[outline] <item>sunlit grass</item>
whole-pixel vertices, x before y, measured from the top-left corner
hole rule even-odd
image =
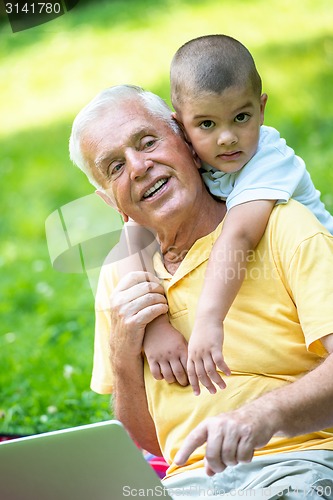
[[[152,88],[163,88],[164,98],[169,98],[168,77],[169,64],[176,49],[190,38],[207,33],[224,32],[242,40],[253,52],[260,68],[273,88],[279,84],[281,102],[287,97],[290,84],[302,86],[312,72],[317,73],[317,66],[307,67],[312,62],[305,47],[320,38],[333,33],[330,13],[333,9],[327,0],[295,2],[271,0],[270,2],[245,0],[238,2],[212,0],[204,2],[191,1],[179,2],[166,0],[150,4],[144,2],[140,9],[136,7],[136,16],[118,14],[126,7],[120,3],[97,2],[87,5],[40,27],[12,35],[7,27],[2,35],[8,38],[6,56],[0,67],[1,116],[0,133],[5,134],[34,125],[47,124],[55,120],[69,117],[101,88],[120,83],[133,83]],[[28,42],[18,50],[11,49],[10,37],[19,37]],[[298,65],[293,64],[293,45],[305,43],[304,50],[298,54]],[[275,47],[284,49],[285,58],[282,62]],[[39,43],[33,43],[32,34],[38,33]],[[110,22],[100,23],[104,17],[110,16]],[[272,54],[266,48],[270,46],[274,48]],[[112,14],[118,12],[114,23]],[[305,93],[310,91],[305,84]],[[291,93],[292,98],[296,101],[296,96]]]

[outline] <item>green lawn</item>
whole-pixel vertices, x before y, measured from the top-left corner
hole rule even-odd
[[[45,221],[49,215],[63,205],[93,192],[85,177],[69,162],[67,148],[72,120],[81,107],[102,88],[119,83],[138,84],[158,93],[169,102],[168,68],[174,51],[188,39],[207,33],[226,33],[243,41],[253,53],[269,98],[265,124],[275,126],[306,162],[313,179],[329,209],[333,213],[333,145],[332,136],[333,102],[331,97],[333,78],[333,8],[331,0],[179,0],[139,0],[86,2],[82,0],[70,13],[39,27],[13,34],[4,20],[0,26],[0,159],[1,180],[0,267],[0,318],[0,433],[29,434],[109,419],[109,397],[92,394],[89,388],[92,360],[94,320],[93,294],[86,275],[61,273],[52,268],[45,237]]]

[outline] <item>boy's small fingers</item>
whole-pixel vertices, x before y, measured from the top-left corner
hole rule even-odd
[[[217,374],[215,369],[215,365],[212,362],[211,358],[207,359],[197,360],[195,364],[195,369],[197,380],[212,394],[216,394],[216,389],[212,381]]]
[[[167,362],[160,364],[161,374],[162,372],[163,377],[166,381],[166,382],[170,384],[176,382],[173,372],[169,363]]]
[[[223,390],[224,389],[226,388],[226,384],[224,380],[221,377],[220,380],[215,382],[218,387]]]
[[[192,387],[193,391],[195,395],[199,395],[200,393],[199,381],[195,370],[194,363],[190,361],[187,366],[188,378],[189,382]]]
[[[151,372],[153,377],[157,380],[161,380],[163,379],[163,375],[162,374],[159,366],[158,363],[153,363],[155,364],[150,365]]]
[[[224,374],[228,376],[231,375],[231,371],[230,369],[223,359],[224,358],[218,358],[214,357],[214,361],[219,370],[223,372]]]
[[[186,386],[188,385],[188,381],[187,374],[180,360],[175,361],[171,363],[171,368],[175,378],[178,383],[182,386]]]

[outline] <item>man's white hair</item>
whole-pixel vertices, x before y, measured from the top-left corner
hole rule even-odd
[[[90,167],[82,152],[81,145],[81,139],[82,135],[92,122],[98,118],[106,108],[111,108],[112,105],[118,105],[123,102],[136,99],[142,102],[149,113],[153,116],[165,121],[175,133],[180,134],[180,129],[177,123],[172,117],[172,111],[163,99],[156,95],[137,86],[129,85],[118,85],[103,90],[79,112],[74,120],[69,141],[69,148],[70,158],[86,175],[92,185],[99,189],[103,189],[96,180]]]

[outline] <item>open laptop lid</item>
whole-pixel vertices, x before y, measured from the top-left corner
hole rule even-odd
[[[6,500],[120,500],[127,497],[171,498],[154,471],[145,460],[141,452],[135,445],[119,421],[112,420],[104,422],[57,431],[0,443],[0,498]]]

